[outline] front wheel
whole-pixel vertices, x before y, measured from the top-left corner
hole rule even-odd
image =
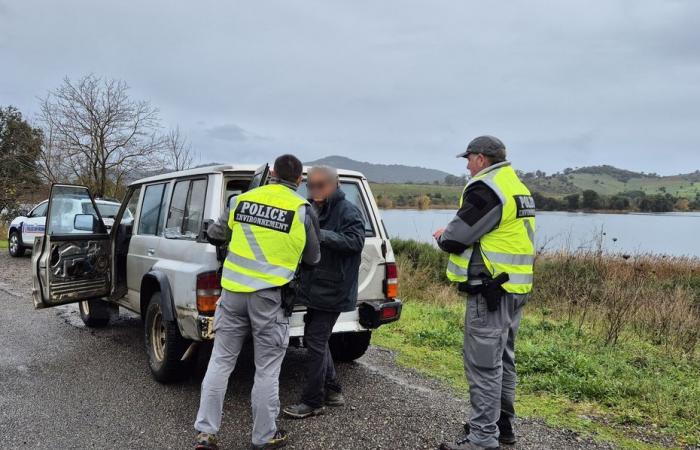
[[[363,356],[369,346],[371,339],[371,331],[365,331],[361,332],[354,332],[333,334],[330,339],[329,346],[334,360],[344,362],[351,362]]]
[[[80,316],[84,324],[88,327],[95,328],[99,328],[107,326],[112,318],[113,317],[118,315],[119,309],[118,305],[111,304],[101,300],[87,300],[79,302],[79,308]]]
[[[21,245],[19,233],[16,231],[12,231],[9,236],[8,242],[8,246],[9,254],[13,257],[22,257],[24,254],[26,249]]]
[[[146,311],[144,323],[145,346],[150,368],[154,378],[161,383],[165,383],[182,379],[187,373],[188,365],[181,360],[188,346],[189,342],[181,336],[175,321],[165,320],[161,306],[161,292],[156,292],[152,296]]]

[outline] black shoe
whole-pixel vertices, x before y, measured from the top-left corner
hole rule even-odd
[[[439,446],[439,450],[498,450],[499,447],[488,448],[480,446],[469,441],[468,436],[457,440],[454,442],[444,442]]]
[[[256,445],[252,444],[251,447],[252,450],[269,450],[281,448],[287,445],[288,441],[288,433],[284,430],[278,429],[272,439],[266,443],[262,445]]]
[[[344,406],[346,402],[344,397],[342,393],[335,391],[331,389],[327,389],[325,395],[324,402],[325,406],[334,407],[339,407]]]
[[[323,414],[325,407],[314,408],[303,403],[299,404],[293,405],[284,408],[283,413],[288,416],[295,419],[302,419]]]
[[[497,425],[499,429],[499,442],[506,445],[514,445],[517,441],[510,422],[506,419],[499,417],[499,420],[497,421]],[[467,436],[469,435],[470,431],[469,423],[464,423],[464,429]]]
[[[499,442],[503,444],[510,445],[514,445],[516,442],[516,437],[510,421],[507,417],[501,415],[498,420],[497,423],[500,433],[499,438]]]
[[[194,450],[218,450],[218,444],[217,440],[216,435],[207,433],[200,433],[196,436]]]

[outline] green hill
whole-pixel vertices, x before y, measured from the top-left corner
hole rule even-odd
[[[609,196],[626,192],[639,191],[643,192],[647,195],[662,194],[669,194],[675,197],[683,197],[694,200],[700,191],[700,171],[681,175],[663,176],[634,172],[616,168],[611,166],[593,166],[573,170],[568,169],[561,173],[545,176],[540,173],[528,173],[522,174],[523,181],[533,190],[543,195],[554,197],[563,197],[569,194],[582,192],[586,190],[593,190],[602,195]]]
[[[634,172],[607,166],[596,166],[577,169],[567,169],[563,172],[549,175],[540,172],[520,173],[521,178],[538,199],[538,206],[546,210],[573,209],[565,198],[576,193],[581,198],[584,191],[592,190],[599,194],[601,200],[593,200],[594,206],[581,205],[573,208],[657,211],[697,209],[700,204],[700,171],[681,175],[667,176]],[[463,186],[459,185],[372,183],[372,189],[380,207],[455,208],[458,202]],[[682,198],[688,199],[685,203],[678,201]]]

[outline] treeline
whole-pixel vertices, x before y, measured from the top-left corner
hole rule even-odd
[[[682,197],[677,197],[667,193],[649,195],[642,191],[633,191],[607,196],[592,190],[585,190],[581,194],[577,193],[568,195],[562,198],[547,197],[537,192],[532,193],[538,210],[549,211],[561,211],[602,210],[625,211],[662,212],[700,210],[700,193],[693,200]]]
[[[187,140],[177,127],[167,130],[163,129],[157,108],[147,101],[130,99],[128,85],[122,80],[103,79],[93,75],[86,75],[75,82],[67,78],[56,88],[39,100],[39,115],[28,121],[14,106],[0,107],[0,216],[0,221],[13,216],[28,193],[40,191],[52,183],[76,183],[88,186],[96,197],[121,197],[131,177],[135,174],[166,169],[179,170],[191,167],[194,155]]]
[[[391,195],[385,195],[381,194],[374,196],[378,206],[383,209],[402,208],[428,209],[433,208],[457,208],[459,203],[459,194],[449,195],[445,195],[439,192],[427,192],[429,193],[418,195],[403,194]]]

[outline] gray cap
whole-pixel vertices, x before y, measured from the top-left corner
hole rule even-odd
[[[457,155],[457,157],[467,157],[468,154],[482,154],[493,158],[505,160],[506,154],[506,148],[502,141],[494,136],[484,135],[485,136],[480,136],[472,140],[468,145],[466,151],[463,152]]]

